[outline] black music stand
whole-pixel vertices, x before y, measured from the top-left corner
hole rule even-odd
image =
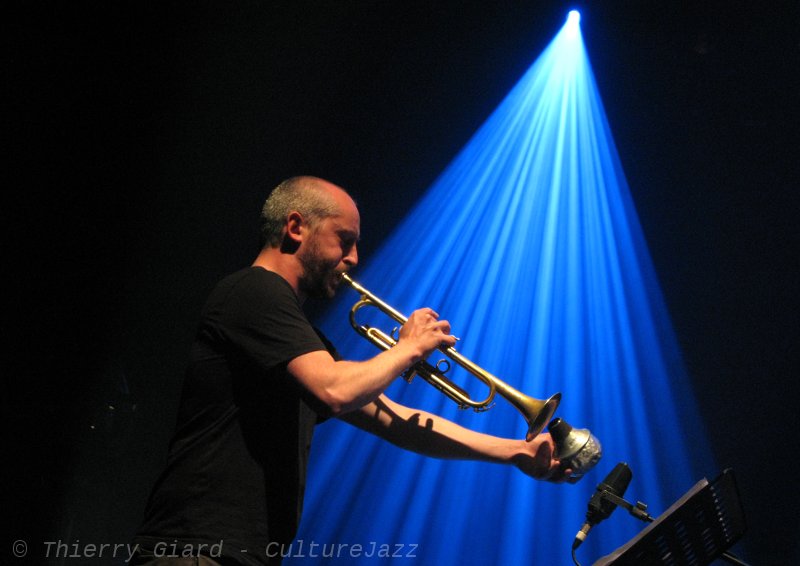
[[[710,484],[705,478],[700,481],[668,509],[630,541],[612,553],[596,561],[592,566],[706,566],[719,557],[735,564],[745,564],[726,551],[741,538],[746,529],[745,520],[732,470],[728,469]]]

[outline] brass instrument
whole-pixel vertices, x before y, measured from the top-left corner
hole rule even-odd
[[[556,393],[544,401],[530,397],[518,391],[463,356],[452,347],[439,350],[450,359],[464,368],[488,386],[489,390],[488,396],[482,401],[476,401],[470,398],[469,393],[445,376],[451,365],[446,359],[440,360],[435,366],[424,360],[415,364],[403,376],[409,383],[415,375],[419,375],[429,383],[457,403],[460,409],[471,408],[480,413],[492,407],[495,394],[499,394],[512,404],[523,416],[528,424],[526,440],[530,441],[543,430],[552,417],[560,402],[561,394]],[[367,305],[375,307],[402,325],[406,323],[407,318],[352,279],[348,274],[343,273],[341,279],[362,295],[360,300],[353,305],[349,316],[352,327],[362,336],[383,350],[388,350],[398,342],[394,337],[374,327],[359,324],[356,320],[356,312]]]

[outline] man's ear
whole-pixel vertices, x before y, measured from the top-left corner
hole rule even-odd
[[[299,244],[303,237],[307,228],[307,224],[301,213],[296,211],[291,211],[287,217],[287,237],[292,240],[295,241]]]
[[[285,253],[294,253],[300,245],[304,238],[308,226],[301,213],[292,210],[287,217],[286,228],[281,248]]]

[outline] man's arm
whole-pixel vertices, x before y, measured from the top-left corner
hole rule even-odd
[[[373,401],[400,375],[408,368],[417,362],[424,359],[439,346],[454,346],[455,338],[449,335],[450,327],[448,322],[438,320],[438,314],[427,308],[414,311],[402,328],[395,346],[364,362],[337,361],[326,351],[315,351],[300,356],[290,361],[287,367],[290,374],[329,408],[334,415],[340,415],[360,408]]]
[[[549,434],[540,434],[530,442],[522,440],[502,438],[469,430],[439,416],[398,404],[381,394],[376,400],[356,411],[342,415],[338,418],[374,434],[402,448],[427,456],[446,459],[476,460],[514,465],[526,474],[534,478],[556,482],[566,481],[572,470],[561,470],[559,461],[554,458],[554,444]]]

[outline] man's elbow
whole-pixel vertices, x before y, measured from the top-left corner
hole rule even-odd
[[[317,391],[313,392],[318,399],[325,407],[330,415],[330,416],[335,417],[345,414],[348,403],[348,398],[335,388],[331,387],[325,387]]]
[[[368,401],[358,396],[334,387],[327,387],[317,396],[323,404],[324,403],[333,418],[356,410],[365,405]]]

